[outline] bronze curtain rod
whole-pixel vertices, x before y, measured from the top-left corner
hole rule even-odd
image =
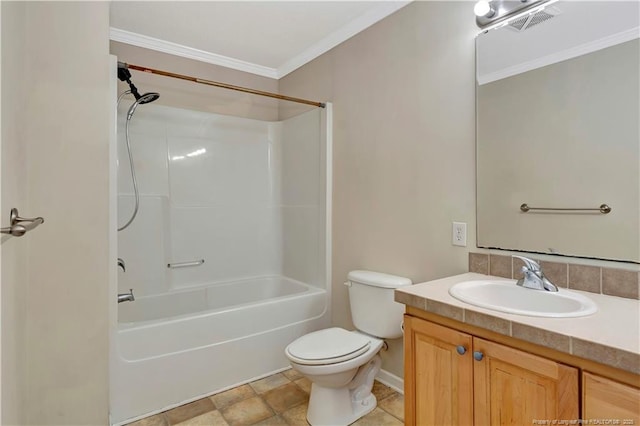
[[[227,89],[278,99],[315,106],[321,108],[325,108],[325,104],[320,102],[311,101],[304,99],[287,96],[269,92],[252,89],[204,79],[159,70],[130,64],[125,64],[129,69],[180,79],[217,87]]]

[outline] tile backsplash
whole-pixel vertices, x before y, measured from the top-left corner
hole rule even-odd
[[[640,272],[604,267],[539,260],[532,256],[530,257],[539,262],[543,271],[552,283],[560,287],[633,299],[640,299]],[[503,255],[469,252],[469,271],[472,272],[508,278],[518,279],[522,277],[521,269],[524,264],[520,259],[513,258],[509,255]]]

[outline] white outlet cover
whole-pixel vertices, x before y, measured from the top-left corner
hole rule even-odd
[[[455,246],[459,246],[466,247],[467,243],[466,229],[467,225],[466,223],[458,222],[453,222],[452,227],[452,244]]]

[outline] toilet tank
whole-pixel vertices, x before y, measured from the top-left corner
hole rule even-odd
[[[411,279],[377,272],[361,271],[353,271],[348,274],[348,280],[345,284],[349,286],[349,296],[352,320],[357,329],[370,335],[381,338],[398,338],[402,336],[402,324],[404,309],[404,305],[394,301],[394,289],[401,287],[411,285]]]

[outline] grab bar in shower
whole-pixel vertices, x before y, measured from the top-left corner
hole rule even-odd
[[[607,214],[611,212],[612,208],[606,204],[602,204],[596,208],[568,208],[546,207],[532,207],[525,203],[520,206],[520,210],[525,213],[526,213],[532,210],[560,211],[568,211],[587,212],[591,211],[595,212],[599,212],[603,214]]]
[[[10,212],[10,226],[6,227],[0,228],[0,234],[7,234],[18,237],[22,236],[29,231],[44,223],[44,219],[42,217],[32,218],[24,218],[20,217],[17,208],[12,208]]]
[[[184,262],[169,263],[168,262],[167,267],[171,269],[178,268],[189,267],[194,266],[198,266],[202,265],[205,261],[204,259],[201,259],[199,260]]]

